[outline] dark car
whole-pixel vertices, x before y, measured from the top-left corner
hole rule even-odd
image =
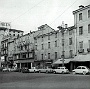
[[[22,73],[29,73],[29,69],[27,67],[23,67],[21,70]]]

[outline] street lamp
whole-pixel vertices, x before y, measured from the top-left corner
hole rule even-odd
[[[64,57],[64,39],[65,41],[64,37],[64,33],[67,29],[67,24],[65,24],[65,28],[61,26],[56,27],[60,30],[60,31],[62,34],[62,56],[61,54],[62,61],[61,59],[62,63],[62,66],[64,66],[64,60],[65,62]]]

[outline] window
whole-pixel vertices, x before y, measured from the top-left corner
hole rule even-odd
[[[90,40],[88,40],[89,47],[90,49]]]
[[[81,69],[81,67],[77,67],[76,69]]]
[[[44,48],[43,43],[42,45],[42,51]]]
[[[83,26],[79,27],[79,35],[82,35],[83,33],[83,27],[81,27]]]
[[[22,54],[22,58],[26,58],[26,54]]]
[[[35,50],[37,50],[37,45],[35,45]]]
[[[48,59],[50,59],[50,53],[48,53]]]
[[[69,38],[69,45],[72,45],[72,38]]]
[[[69,53],[70,53],[70,57],[73,57],[73,50],[70,50]]]
[[[57,59],[57,52],[55,52],[55,59]]]
[[[41,54],[42,59],[43,61],[43,54]]]
[[[88,33],[90,33],[90,23],[88,26]]]
[[[88,10],[88,19],[90,16],[90,10]]]
[[[83,49],[83,41],[79,42],[80,51],[81,50]]]
[[[42,38],[42,43],[43,41],[43,36]]]
[[[79,16],[79,21],[82,20],[82,13],[80,13]]]
[[[57,41],[55,41],[55,47],[57,47]]]
[[[37,39],[35,39],[35,43],[37,43]]]
[[[48,42],[48,48],[50,48],[50,42]]]
[[[85,69],[85,67],[82,67],[82,69]]]
[[[50,35],[48,35],[48,40],[50,40]]]
[[[23,50],[23,46],[21,46],[21,50]]]
[[[72,31],[74,30],[69,30],[69,35],[72,35]]]
[[[55,33],[55,38],[57,38],[57,33]]]
[[[15,36],[15,34],[12,35]]]

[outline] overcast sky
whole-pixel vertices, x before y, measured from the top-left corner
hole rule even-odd
[[[18,30],[22,30],[26,33],[28,33],[30,30],[33,31],[37,30],[38,27],[42,25],[47,24],[52,27],[52,28],[57,29],[58,26],[61,25],[61,24],[63,20],[66,25],[67,23],[69,27],[70,26],[74,25],[74,17],[72,13],[72,11],[73,11],[79,8],[79,7],[77,6],[82,5],[86,6],[90,4],[90,0],[0,0],[0,21],[5,22],[11,22],[11,28],[17,29]]]

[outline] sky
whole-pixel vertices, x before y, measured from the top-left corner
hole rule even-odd
[[[25,34],[31,32],[29,31],[34,31],[38,30],[38,27],[42,25],[47,24],[52,28],[56,30],[57,30],[57,27],[61,25],[63,20],[65,24],[68,24],[68,26],[73,26],[74,24],[74,15],[72,13],[73,11],[78,9],[80,5],[82,5],[86,6],[90,4],[90,0],[0,0],[0,21],[3,22],[10,22],[11,24],[11,28],[14,29],[20,30],[24,31]]]

